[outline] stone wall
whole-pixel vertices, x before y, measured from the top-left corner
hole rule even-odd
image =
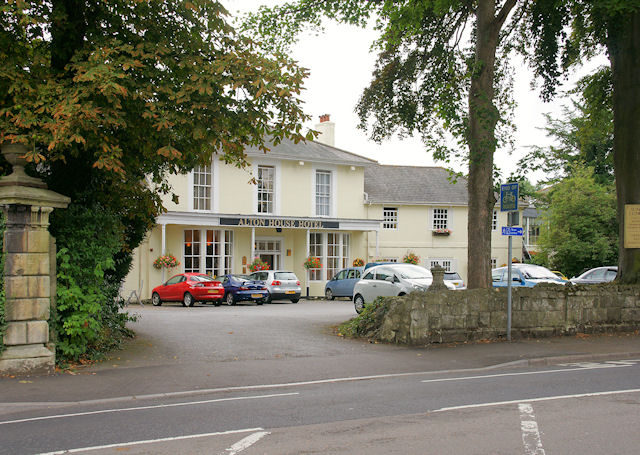
[[[563,286],[551,284],[539,285],[534,288],[512,288],[512,337],[538,337],[556,335],[613,331],[632,331],[640,328],[640,286],[617,285],[611,284],[591,286]],[[493,288],[484,290],[417,292],[401,297],[388,298],[389,308],[382,324],[376,332],[379,339],[390,342],[419,345],[433,343],[465,341],[506,337],[507,325],[507,288]]]

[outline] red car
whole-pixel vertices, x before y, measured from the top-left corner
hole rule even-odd
[[[154,288],[152,292],[152,302],[154,306],[160,306],[165,301],[173,301],[182,302],[183,306],[188,307],[193,306],[196,301],[208,301],[213,302],[216,307],[220,305],[224,295],[224,288],[219,280],[218,282],[208,275],[199,273],[184,273],[173,276],[165,283]]]

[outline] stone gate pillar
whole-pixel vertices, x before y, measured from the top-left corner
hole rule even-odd
[[[27,150],[22,144],[3,144],[1,148],[5,157],[13,166],[13,173],[0,179],[0,203],[5,219],[4,249],[5,259],[4,273],[6,330],[3,340],[6,349],[0,356],[0,374],[52,373],[55,366],[55,348],[50,339],[49,319],[51,312],[51,299],[56,277],[51,275],[51,261],[55,262],[55,257],[50,256],[51,237],[48,231],[49,215],[54,208],[64,208],[69,204],[70,199],[47,189],[44,182],[26,175],[23,168],[26,161],[22,158]]]

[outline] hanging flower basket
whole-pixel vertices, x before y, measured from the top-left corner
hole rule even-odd
[[[364,266],[364,260],[360,258],[356,258],[355,260],[354,258],[353,264],[352,262],[353,267],[360,267]]]
[[[448,236],[450,235],[452,231],[449,229],[434,229],[432,232],[434,236]]]
[[[180,265],[180,263],[174,255],[170,254],[159,256],[153,263],[153,267],[157,269],[167,268],[168,269],[174,268]]]
[[[312,269],[318,269],[322,267],[322,266],[321,262],[319,258],[311,256],[307,258],[303,264],[303,265],[307,270]]]
[[[420,257],[413,253],[407,253],[403,258],[403,262],[406,263],[417,265],[420,263]]]
[[[263,270],[269,270],[270,268],[269,264],[263,261],[258,257],[255,257],[252,262],[248,265],[248,269],[252,272]]]

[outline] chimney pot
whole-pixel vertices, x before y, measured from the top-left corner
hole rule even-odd
[[[330,115],[328,114],[322,114],[324,115],[320,115],[319,118],[321,123],[330,121]]]

